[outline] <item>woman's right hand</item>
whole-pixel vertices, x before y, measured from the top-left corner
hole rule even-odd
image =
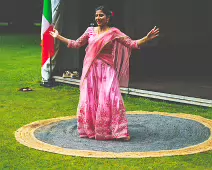
[[[57,37],[59,34],[57,30],[55,29],[52,30],[54,31],[49,31],[50,35],[55,38],[57,38]]]

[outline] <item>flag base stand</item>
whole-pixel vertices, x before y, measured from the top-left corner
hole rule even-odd
[[[53,80],[52,80],[45,82],[41,82],[40,85],[41,86],[48,88],[55,87],[56,86],[56,82]]]

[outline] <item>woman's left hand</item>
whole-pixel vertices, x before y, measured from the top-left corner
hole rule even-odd
[[[151,40],[159,36],[159,28],[156,28],[156,26],[146,35],[148,36],[146,36],[148,40]]]

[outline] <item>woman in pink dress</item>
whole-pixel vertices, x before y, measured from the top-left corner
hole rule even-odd
[[[129,58],[131,53],[131,49],[139,49],[139,46],[155,38],[159,35],[159,29],[155,27],[142,39],[132,40],[118,29],[114,27],[110,27],[109,24],[114,14],[103,6],[96,8],[95,19],[98,27],[88,27],[82,36],[76,40],[71,40],[59,35],[58,31],[54,29],[55,30],[49,33],[56,38],[67,44],[68,48],[79,48],[87,43],[86,54],[84,60],[80,84],[80,98],[78,108],[78,131],[81,138],[93,138],[97,140],[107,140],[118,139],[129,140],[130,138],[128,127],[128,122],[126,116],[126,111],[119,87],[127,87],[129,79]]]

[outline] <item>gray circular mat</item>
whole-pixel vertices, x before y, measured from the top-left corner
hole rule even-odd
[[[41,127],[35,130],[34,135],[37,139],[46,143],[64,148],[80,150],[88,150],[119,153],[124,152],[145,152],[152,151],[171,150],[175,150],[199,144],[207,140],[210,136],[210,129],[202,124],[198,122],[191,120],[180,118],[160,115],[148,114],[134,114],[132,115],[127,115],[129,123],[129,129],[131,137],[131,140],[127,142],[121,141],[99,141],[92,139],[83,138],[79,138],[77,130],[77,124],[76,119],[66,120],[62,120],[58,122],[49,124]]]

